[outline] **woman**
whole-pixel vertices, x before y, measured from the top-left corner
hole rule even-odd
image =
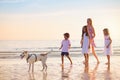
[[[95,57],[97,61],[98,64],[99,62],[99,60],[96,53],[95,52],[94,47],[96,47],[95,42],[94,44],[95,32],[93,25],[92,24],[92,20],[93,19],[89,18],[87,20],[87,29],[90,41],[90,45],[92,48],[92,53]]]

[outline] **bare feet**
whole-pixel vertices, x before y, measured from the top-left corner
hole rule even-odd
[[[65,65],[63,64],[59,65],[63,67]]]
[[[107,62],[108,63],[104,63],[107,65],[111,64]]]
[[[73,65],[72,61],[71,64],[72,65]]]
[[[83,61],[83,64],[85,64],[85,61]]]
[[[84,64],[87,62],[83,61],[83,65]]]
[[[88,62],[87,61],[83,61],[83,64],[87,64]]]

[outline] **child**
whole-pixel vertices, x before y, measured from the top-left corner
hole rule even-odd
[[[63,67],[64,63],[64,55],[68,58],[72,66],[72,61],[69,55],[69,50],[71,46],[70,40],[69,39],[69,35],[70,37],[69,33],[65,33],[64,36],[64,40],[62,42],[60,49],[62,49],[61,55],[62,65]]]
[[[112,41],[109,34],[109,31],[106,27],[103,31],[105,43],[104,53],[107,55],[108,62],[105,64],[110,64],[110,55],[112,54],[111,45]]]
[[[85,62],[82,62],[85,64],[89,62],[89,53],[88,55],[90,46],[89,43],[90,45],[89,40],[89,38],[87,30],[87,26],[83,26],[82,33],[81,46],[82,44],[81,48],[82,46],[82,54],[84,54]]]

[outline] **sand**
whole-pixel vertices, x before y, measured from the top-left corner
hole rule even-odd
[[[0,80],[120,80],[120,56],[111,56],[111,65],[105,65],[106,60],[106,56],[99,56],[100,62],[101,60],[100,64],[96,64],[96,62],[93,56],[90,56],[90,60],[89,65],[85,65],[81,62],[83,61],[83,57],[73,57],[72,56],[73,64],[71,67],[68,60],[66,59],[64,67],[61,67],[60,64],[61,62],[60,57],[50,58],[48,57],[47,63],[48,67],[48,69],[45,73],[45,71],[40,71],[42,68],[41,62],[36,62],[35,65],[34,73],[30,72],[26,72],[28,71],[28,65],[25,60],[26,59],[20,60],[22,59],[0,59]]]

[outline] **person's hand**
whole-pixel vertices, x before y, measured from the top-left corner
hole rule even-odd
[[[61,48],[58,49],[61,50]]]
[[[69,45],[68,49],[72,48],[70,47]]]
[[[81,45],[81,49],[83,45],[83,44],[82,40],[81,43],[80,42]]]
[[[81,49],[83,45],[81,43]]]

